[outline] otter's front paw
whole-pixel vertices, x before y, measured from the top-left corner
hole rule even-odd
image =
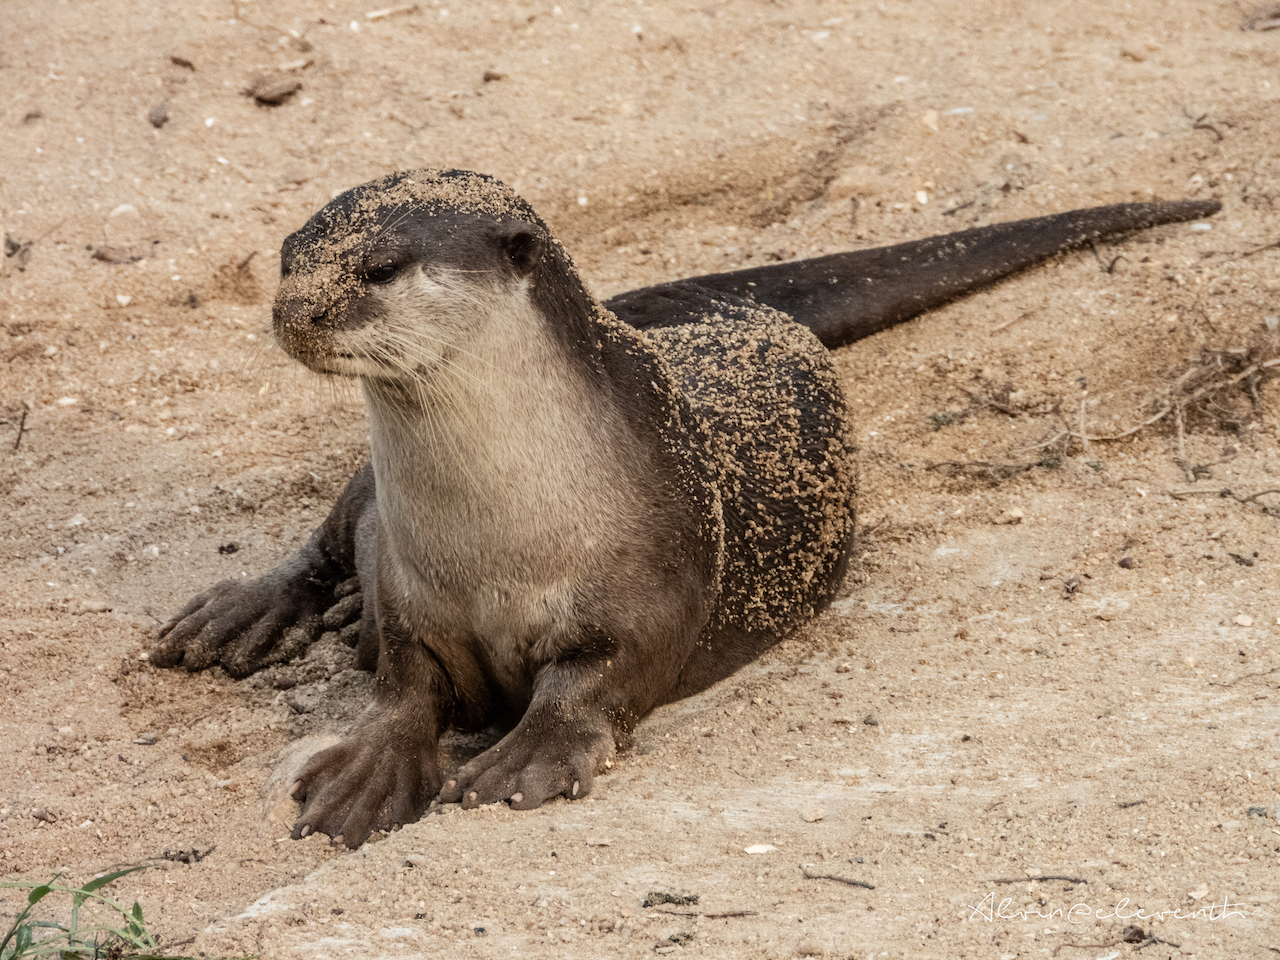
[[[360,846],[374,830],[388,830],[418,820],[441,786],[434,745],[412,748],[388,734],[389,725],[363,724],[342,742],[313,756],[306,764],[290,792],[303,806],[291,835],[296,840],[318,831],[353,849]]]
[[[232,676],[243,677],[272,663],[283,661],[306,649],[335,618],[325,613],[335,602],[334,584],[321,582],[304,574],[277,570],[254,580],[224,580],[193,599],[174,617],[160,628],[158,639],[148,654],[153,663],[162,667],[182,666],[192,672],[220,663]],[[359,615],[359,605],[348,596],[334,610],[342,610],[337,620]]]
[[[539,722],[526,717],[519,725],[498,743],[463,766],[439,793],[441,802],[460,802],[466,808],[507,800],[513,809],[535,809],[546,800],[558,795],[578,800],[590,793],[595,773],[603,770],[616,750],[612,729],[602,717],[597,723]]]

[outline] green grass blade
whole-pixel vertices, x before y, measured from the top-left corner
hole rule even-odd
[[[24,927],[24,922],[32,909],[31,905],[27,905],[21,912],[16,915],[13,923],[0,942],[0,960],[6,960],[10,957],[17,956],[17,946],[11,953],[5,950]]]
[[[28,904],[33,906],[55,889],[51,883],[46,883],[35,887],[31,891],[28,897]]]
[[[72,916],[71,927],[74,931],[79,929],[79,913],[86,901],[91,898],[104,903],[113,909],[124,913],[123,908],[112,901],[95,893],[101,888],[129,874],[145,869],[146,865],[138,865],[106,874],[85,884],[78,890],[72,891]]]
[[[33,937],[32,928],[28,925],[23,925],[18,929],[14,949],[12,956],[19,958],[23,956],[30,947]]]
[[[132,873],[146,869],[146,865],[137,865],[108,874],[91,881],[79,889],[86,893],[91,893],[110,883],[122,877]]]
[[[11,926],[0,942],[0,960],[86,960],[117,955],[133,960],[191,960],[187,957],[161,954],[156,938],[146,929],[142,906],[137,901],[127,908],[97,892],[109,883],[146,866],[136,866],[99,877],[78,889],[58,884],[59,875],[47,882],[19,881],[0,883],[0,887],[28,891],[27,904],[16,915]],[[53,921],[30,919],[33,907],[52,893],[67,894],[71,900],[71,925],[67,927]],[[119,923],[123,920],[123,929],[104,923],[95,922],[98,918],[91,911],[85,918],[90,925],[80,927],[81,908],[97,905],[95,909]],[[236,960],[258,960],[256,956]],[[41,940],[36,939],[38,933],[45,933]]]
[[[136,946],[155,947],[155,941],[146,929],[141,906],[139,902],[135,901],[131,913],[127,915],[130,931],[134,938],[132,944]]]

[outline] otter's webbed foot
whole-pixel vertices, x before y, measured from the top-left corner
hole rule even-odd
[[[193,599],[173,618],[161,627],[150,654],[153,663],[163,667],[182,666],[194,672],[220,663],[232,676],[243,677],[272,663],[283,661],[302,652],[324,630],[337,630],[361,616],[361,608],[373,591],[360,588],[374,586],[370,571],[377,540],[376,484],[371,467],[367,464],[355,473],[322,525],[298,552],[272,571],[253,580],[224,580]],[[371,651],[363,636],[374,632],[362,629],[361,664],[371,667],[377,660],[376,635]]]
[[[231,675],[241,678],[274,662],[281,662],[304,651],[324,629],[338,629],[360,616],[360,596],[351,581],[337,583],[337,571],[322,559],[317,562],[305,549],[265,576],[249,580],[226,579],[194,598],[175,616],[160,628],[158,639],[149,653],[152,662],[161,667],[181,666],[194,672],[220,663]]]
[[[507,800],[513,809],[535,809],[545,801],[558,795],[577,800],[590,793],[595,774],[603,770],[616,751],[613,729],[603,712],[587,708],[570,715],[554,706],[532,707],[518,725],[498,743],[464,765],[439,793],[441,802],[460,802],[465,809]]]
[[[412,733],[419,722],[413,710],[375,709],[341,743],[318,753],[308,761],[290,792],[303,805],[291,835],[296,840],[317,831],[351,848],[359,847],[374,830],[386,831],[418,819],[435,796],[441,783],[436,756],[438,739],[433,722],[427,730]]]

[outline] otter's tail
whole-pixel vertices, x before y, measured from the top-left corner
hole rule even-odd
[[[982,227],[891,246],[697,277],[622,294],[607,305],[635,325],[643,327],[649,315],[671,322],[672,301],[685,300],[692,287],[753,300],[786,313],[813,330],[830,349],[854,342],[1057,254],[1107,236],[1209,216],[1219,211],[1222,204],[1212,200],[1122,204],[1092,208]]]

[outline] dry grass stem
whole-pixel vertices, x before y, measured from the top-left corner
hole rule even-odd
[[[1221,366],[1223,355],[1218,353],[1208,362],[1198,364],[1187,371],[1172,384],[1162,397],[1153,400],[1163,405],[1159,412],[1132,427],[1114,434],[1089,434],[1084,420],[1083,402],[1080,432],[1071,432],[1071,438],[1082,441],[1086,446],[1090,441],[1099,442],[1119,440],[1159,421],[1173,411],[1177,422],[1179,441],[1178,458],[1185,460],[1183,413],[1185,407],[1253,377],[1280,366],[1280,357],[1253,363],[1241,371],[1225,377],[1213,377],[1214,368]],[[1182,393],[1190,384],[1200,384],[1188,392]],[[1238,351],[1229,351],[1225,353],[1239,355]]]

